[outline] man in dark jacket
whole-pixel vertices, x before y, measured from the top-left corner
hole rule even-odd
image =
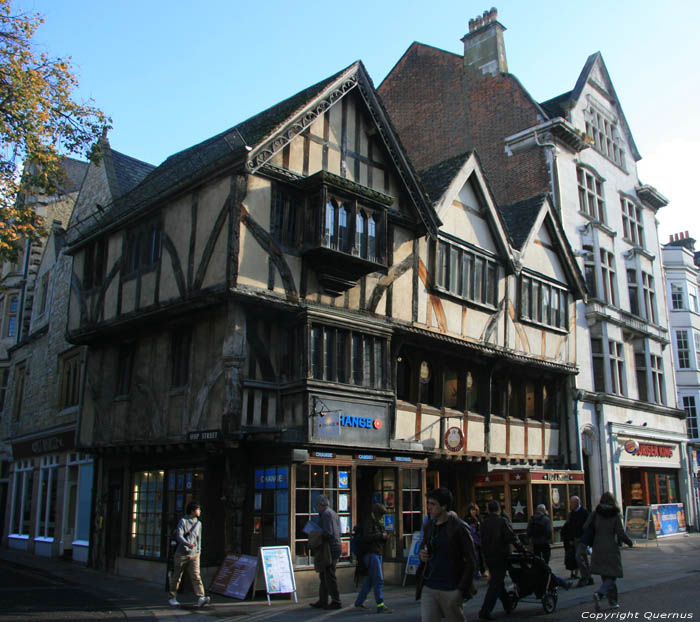
[[[489,572],[489,586],[478,615],[481,620],[492,620],[491,612],[495,606],[496,600],[500,599],[507,614],[512,610],[510,599],[505,588],[505,578],[507,570],[508,556],[511,551],[511,545],[515,546],[521,553],[525,550],[518,540],[509,522],[501,516],[501,509],[497,501],[491,500],[488,504],[488,513],[482,522],[482,536],[481,541],[482,553]]]
[[[576,559],[580,572],[580,578],[577,587],[582,587],[594,584],[590,570],[587,547],[584,543],[580,542],[583,533],[584,527],[589,515],[589,511],[581,505],[580,499],[577,495],[570,498],[570,504],[571,510],[568,521],[570,525],[570,532],[574,539],[574,543]]]
[[[330,552],[330,563],[324,563],[318,568],[320,578],[319,595],[319,600],[310,604],[313,608],[338,609],[342,608],[336,574],[336,566],[341,553],[340,529],[338,516],[329,506],[329,500],[322,495],[317,498],[316,504],[319,515],[319,526],[322,532],[322,540],[328,545]],[[330,596],[331,602],[327,603]]]
[[[547,514],[546,505],[540,504],[536,507],[536,511],[530,519],[527,528],[527,533],[533,548],[533,553],[537,556],[541,557],[548,565],[551,555],[551,550],[550,543],[552,535],[552,524]]]
[[[418,571],[417,598],[421,599],[421,622],[440,622],[442,617],[448,622],[463,622],[464,618],[463,604],[464,599],[473,597],[476,592],[474,581],[477,568],[475,549],[469,528],[450,508],[453,502],[452,494],[444,487],[426,493],[429,518],[424,524],[423,533],[423,540],[419,556],[422,563]]]
[[[374,587],[374,594],[377,607],[377,613],[390,613],[394,611],[384,604],[383,589],[384,582],[382,566],[384,547],[388,537],[384,527],[383,518],[386,513],[386,507],[379,503],[375,503],[372,508],[372,512],[362,525],[362,535],[366,549],[363,559],[364,564],[368,570],[368,574],[359,592],[355,602],[355,607],[365,609],[364,602],[370,590]]]

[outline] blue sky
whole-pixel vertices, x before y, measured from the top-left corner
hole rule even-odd
[[[468,21],[493,5],[469,0],[319,2],[215,0],[125,0],[106,2],[91,0],[12,0],[15,7],[44,14],[46,21],[34,38],[41,48],[55,55],[71,56],[81,82],[79,97],[92,99],[114,120],[109,142],[119,151],[154,164],[249,117],[361,58],[377,86],[411,43],[417,41],[462,54],[461,37],[468,31]],[[665,8],[646,0],[590,0],[583,4],[551,1],[502,0],[496,4],[505,32],[508,67],[539,102],[572,89],[588,55],[601,50],[642,158],[639,167],[640,181],[653,185],[672,201],[658,213],[662,244],[668,240],[668,234],[684,230],[700,240],[700,211],[694,191],[695,160],[700,150],[700,87],[698,80],[700,1],[678,1]]]

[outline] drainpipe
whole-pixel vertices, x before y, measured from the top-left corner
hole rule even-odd
[[[583,470],[582,449],[581,445],[580,432],[578,408],[578,404],[581,397],[581,391],[576,389],[575,388],[573,395],[573,426],[575,442],[575,448],[576,454],[575,461],[573,465],[577,470]],[[569,433],[571,428],[567,427]]]
[[[602,420],[601,406],[600,402],[596,402],[595,405],[596,419],[596,423],[598,434],[598,442],[600,466],[599,470],[600,474],[600,487],[601,485],[600,493],[605,492],[606,488],[604,472],[603,471],[605,463],[604,456],[604,431],[601,424]]]

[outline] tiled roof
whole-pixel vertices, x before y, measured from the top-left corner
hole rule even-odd
[[[124,154],[110,148],[109,155],[111,158],[111,176],[108,172],[112,189],[112,196],[117,197],[122,196],[131,190],[143,180],[150,172],[156,168],[154,165],[147,163]]]
[[[431,201],[435,203],[439,200],[447,189],[454,178],[471,154],[471,152],[466,152],[453,157],[418,172],[422,183]]]
[[[545,111],[550,118],[560,117],[567,118],[569,108],[566,104],[570,102],[573,91],[569,91],[544,102],[540,103],[541,108]]]
[[[498,210],[513,247],[517,250],[521,250],[530,233],[546,199],[546,194],[540,194],[524,200],[508,205],[498,207]]]
[[[282,122],[346,70],[339,72],[225,131],[198,144],[172,155],[146,175],[144,179],[130,191],[116,200],[106,212],[104,217],[89,229],[102,228],[155,201],[178,192],[200,178],[204,177],[226,165],[243,159],[247,153],[246,146],[254,145],[271,132]],[[142,162],[138,168],[132,160],[127,167],[121,167],[124,175],[118,176],[118,185],[127,184],[134,181],[135,173],[144,171]],[[80,237],[88,237],[92,231],[83,230]]]
[[[62,165],[66,174],[66,180],[61,186],[61,191],[68,193],[78,191],[82,184],[84,177],[89,165],[85,162],[68,157],[62,157]]]

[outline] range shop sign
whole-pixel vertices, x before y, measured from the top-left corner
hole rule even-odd
[[[355,402],[348,400],[330,399],[325,396],[311,401],[318,407],[312,419],[318,419],[312,427],[312,438],[325,443],[352,446],[360,446],[387,447],[389,442],[388,409],[384,403],[375,403]]]

